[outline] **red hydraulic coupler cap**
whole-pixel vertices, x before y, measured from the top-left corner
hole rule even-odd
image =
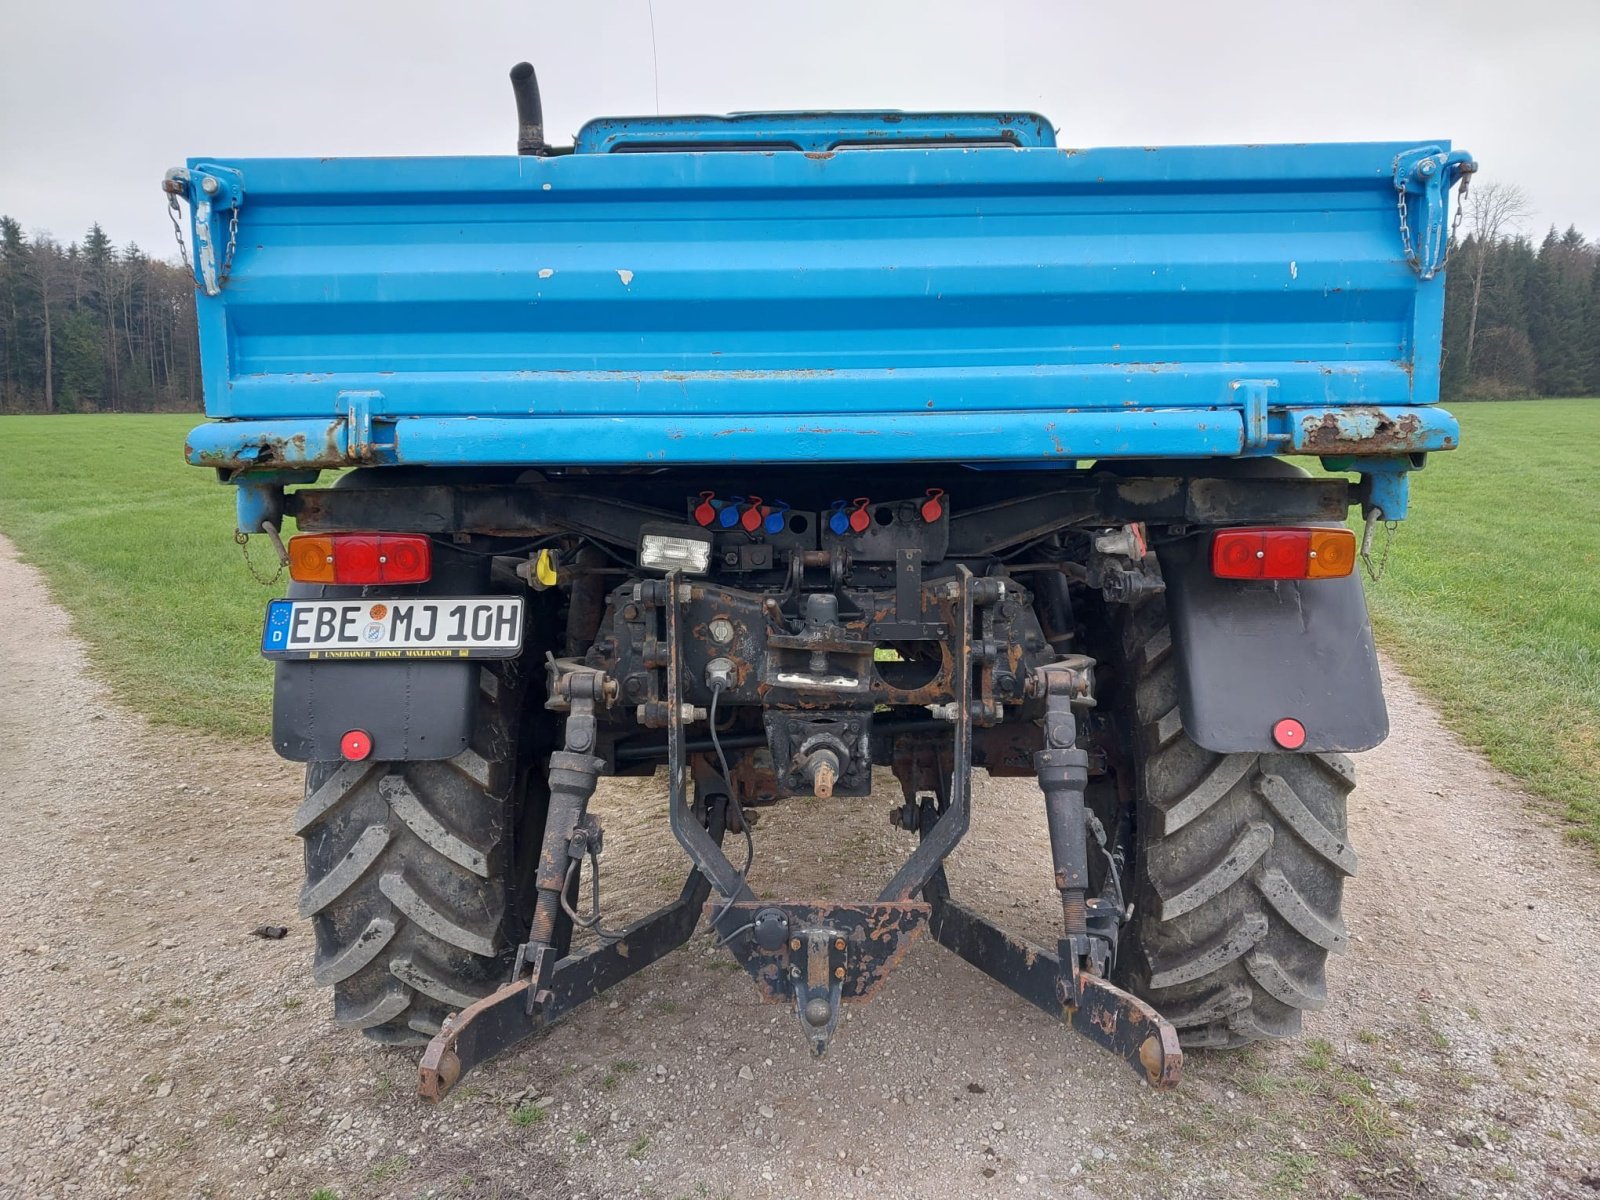
[[[936,523],[944,513],[942,499],[945,494],[943,489],[931,488],[926,491],[927,498],[921,506],[921,515],[924,522],[929,524]]]
[[[740,525],[747,533],[755,533],[762,527],[767,511],[762,505],[762,497],[752,495],[749,499],[749,505],[740,516]]]
[[[1302,723],[1292,718],[1282,718],[1272,726],[1272,737],[1275,743],[1286,750],[1297,750],[1306,742],[1306,731]]]
[[[717,509],[714,503],[714,493],[704,490],[700,495],[700,503],[693,511],[694,518],[701,527],[709,527],[717,517]]]
[[[865,532],[871,524],[872,518],[869,508],[871,501],[866,497],[859,497],[852,501],[854,507],[848,518],[849,527],[854,532],[858,534]]]
[[[365,730],[353,729],[343,735],[340,742],[341,753],[348,761],[363,761],[372,753],[372,738]]]

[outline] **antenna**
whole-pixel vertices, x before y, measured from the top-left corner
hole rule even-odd
[[[647,0],[652,48],[653,84],[656,116],[659,116],[661,111],[659,93],[659,68],[655,24],[653,10],[653,0]]]

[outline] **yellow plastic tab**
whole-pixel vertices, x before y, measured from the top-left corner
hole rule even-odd
[[[546,587],[555,586],[558,581],[558,575],[553,555],[549,549],[544,549],[539,552],[535,564],[535,575],[538,582]]]

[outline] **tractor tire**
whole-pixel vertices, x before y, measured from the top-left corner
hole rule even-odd
[[[1356,872],[1357,858],[1347,839],[1346,799],[1354,784],[1353,768],[1343,754],[1219,754],[1203,749],[1187,736],[1179,713],[1177,667],[1163,598],[1158,596],[1127,612],[1122,623],[1117,668],[1118,714],[1134,776],[1135,812],[1131,885],[1132,917],[1122,931],[1115,977],[1174,1024],[1185,1047],[1226,1048],[1298,1034],[1303,1011],[1321,1009],[1326,999],[1325,965],[1328,954],[1342,952],[1348,939],[1340,913],[1344,880]]]
[[[450,760],[398,762],[314,762],[307,765],[304,801],[295,815],[295,830],[304,841],[306,883],[300,897],[300,914],[313,920],[316,941],[313,980],[334,990],[334,1022],[387,1044],[422,1044],[438,1031],[443,1019],[506,983],[515,949],[527,936],[533,901],[533,868],[547,808],[544,774],[533,758],[527,726],[544,695],[524,677],[524,658],[483,665],[470,748]]]

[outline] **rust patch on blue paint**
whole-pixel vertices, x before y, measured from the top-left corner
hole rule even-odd
[[[1352,408],[1302,418],[1301,452],[1312,454],[1347,452],[1358,442],[1363,453],[1381,453],[1411,450],[1418,443],[1423,423],[1418,415],[1408,412],[1395,417],[1380,409]]]

